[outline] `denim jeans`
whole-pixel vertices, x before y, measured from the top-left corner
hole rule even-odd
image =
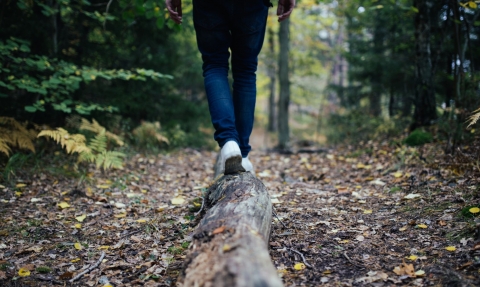
[[[264,0],[193,0],[193,17],[199,51],[202,55],[204,83],[208,101],[211,118],[215,131],[214,137],[221,148],[228,141],[233,140],[238,143],[243,157],[246,157],[251,149],[249,138],[253,128],[254,114],[256,98],[256,73],[258,61],[258,55],[262,47],[265,33],[268,8]],[[230,50],[231,52],[231,59],[233,83],[233,98],[228,81]]]

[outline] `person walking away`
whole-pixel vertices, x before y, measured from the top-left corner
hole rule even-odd
[[[256,73],[258,62],[258,56],[263,44],[269,7],[272,5],[268,0],[193,0],[193,18],[198,48],[202,56],[204,84],[208,101],[211,120],[215,130],[214,137],[221,149],[219,161],[221,173],[230,174],[246,171],[254,173],[253,166],[248,157],[251,148],[249,140],[253,127],[256,96]],[[182,24],[182,0],[166,0],[166,6],[171,19],[178,24]],[[277,11],[278,21],[281,22],[290,16],[295,5],[295,0],[279,0]],[[233,84],[233,96],[230,90],[228,78],[230,53],[231,57]]]

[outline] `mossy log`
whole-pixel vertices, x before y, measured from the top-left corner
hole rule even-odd
[[[183,272],[178,281],[178,286],[215,286],[244,287],[267,286],[283,286],[269,255],[268,244],[271,229],[272,213],[272,204],[268,193],[263,183],[250,173],[246,172],[240,174],[223,176],[210,188],[204,202],[206,211],[202,219],[194,232],[190,252],[186,259]]]

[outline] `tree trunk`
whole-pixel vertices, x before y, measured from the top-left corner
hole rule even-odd
[[[376,117],[381,116],[381,107],[382,85],[382,61],[376,60],[374,63],[374,70],[375,72],[371,74],[370,83],[371,81],[370,105],[370,114]],[[384,50],[383,44],[385,35],[384,30],[385,28],[379,11],[377,9],[375,20],[375,28],[373,38],[373,48],[374,54],[378,57],[382,57]]]
[[[287,149],[290,138],[289,137],[289,114],[290,92],[289,69],[289,33],[290,19],[287,19],[280,23],[279,38],[280,49],[278,65],[279,67],[279,72],[280,90],[278,108],[278,118],[279,138],[278,149]]]
[[[415,100],[414,123],[411,128],[415,128],[419,126],[430,125],[436,118],[436,103],[433,85],[433,79],[431,47],[431,17],[430,15],[434,0],[414,0],[414,6],[420,11],[416,14],[415,21],[415,48],[416,52],[415,89]]]
[[[180,286],[225,286],[240,287],[263,286],[283,286],[271,261],[268,250],[268,242],[271,228],[272,212],[272,206],[269,195],[263,183],[248,172],[242,174],[222,176],[209,190],[204,203],[207,210],[194,233],[190,251],[185,261],[185,268],[178,281]]]
[[[273,132],[276,130],[275,119],[275,100],[276,78],[276,73],[275,62],[273,61],[275,53],[274,48],[274,33],[272,28],[268,28],[268,39],[270,55],[270,58],[268,67],[268,71],[267,71],[270,82],[269,85],[270,95],[269,93],[268,116],[268,131]]]

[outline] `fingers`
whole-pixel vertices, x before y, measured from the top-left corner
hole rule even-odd
[[[169,13],[170,17],[175,23],[180,24],[182,23],[182,13],[181,2],[179,3],[175,1],[177,3],[171,3],[174,1],[170,0],[166,0],[166,7]]]
[[[295,0],[280,0],[278,4],[277,13],[279,23],[280,22],[284,21],[285,19],[289,18],[295,6]]]

